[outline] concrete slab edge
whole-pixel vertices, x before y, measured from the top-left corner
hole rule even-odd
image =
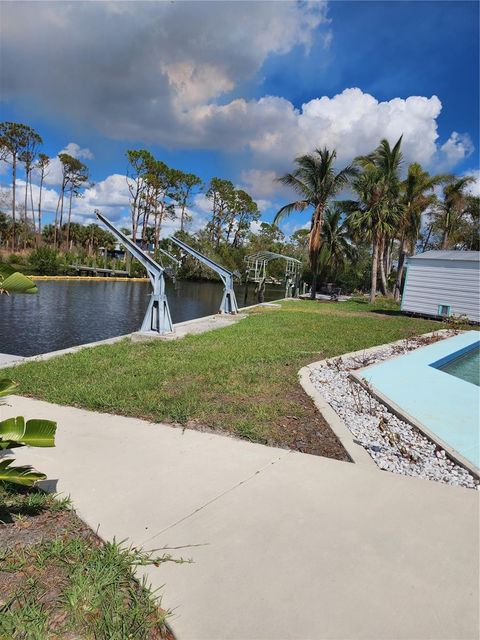
[[[339,440],[345,449],[352,462],[359,464],[364,464],[381,471],[373,459],[362,445],[357,443],[352,433],[343,420],[335,411],[322,395],[318,389],[313,385],[310,379],[310,375],[313,370],[328,362],[339,358],[364,357],[368,355],[372,355],[388,347],[397,346],[402,344],[406,341],[403,339],[397,341],[343,354],[311,363],[300,369],[298,373],[300,384],[304,390],[312,399],[315,405]],[[445,337],[449,334],[449,330],[440,330],[420,335],[425,338],[440,335]]]
[[[307,395],[311,397],[316,407],[330,427],[344,448],[351,461],[355,463],[366,464],[378,468],[374,461],[363,447],[355,442],[355,439],[343,420],[334,410],[312,383],[310,377],[312,368],[310,364],[300,369],[298,374],[300,384]]]

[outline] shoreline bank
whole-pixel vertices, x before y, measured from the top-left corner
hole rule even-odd
[[[149,282],[148,277],[129,277],[107,276],[66,276],[30,275],[28,277],[35,281],[113,281],[120,282],[118,281],[133,282]]]

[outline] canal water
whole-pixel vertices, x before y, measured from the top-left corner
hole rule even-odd
[[[30,295],[0,295],[0,353],[25,356],[30,356],[130,333],[139,330],[148,304],[151,288],[149,283],[125,281],[41,281],[37,282],[39,293]],[[176,323],[216,313],[221,301],[223,289],[221,283],[207,282],[177,281],[175,285],[167,279],[167,293],[172,319]],[[267,286],[264,300],[270,301],[284,297],[284,287]],[[244,286],[236,288],[238,306],[245,306]],[[246,305],[255,304],[254,285],[250,285]]]

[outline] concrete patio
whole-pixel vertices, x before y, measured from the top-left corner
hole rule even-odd
[[[345,463],[254,444],[224,436],[147,423],[137,419],[95,413],[14,396],[0,410],[2,419],[16,414],[58,421],[57,446],[53,449],[25,449],[14,452],[21,463],[29,463],[48,474],[58,491],[70,495],[80,515],[106,539],[115,537],[149,549],[166,546],[197,545],[177,552],[193,559],[193,564],[168,564],[144,569],[154,587],[162,587],[164,607],[175,609],[170,623],[179,640],[195,640],[446,639],[473,639],[478,637],[479,500],[475,491],[384,473],[369,465]]]

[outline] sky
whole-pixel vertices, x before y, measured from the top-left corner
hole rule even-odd
[[[65,150],[88,164],[93,185],[74,203],[74,220],[92,222],[95,207],[122,226],[128,222],[129,194],[125,178],[127,149],[145,148],[169,165],[199,175],[206,184],[214,176],[228,179],[254,196],[265,220],[270,223],[279,208],[293,197],[274,179],[292,169],[295,156],[325,146],[336,149],[338,170],[358,155],[370,152],[384,136],[393,144],[403,133],[404,172],[411,161],[418,161],[431,172],[479,173],[479,3],[472,1],[432,1],[234,2],[193,2],[0,2],[0,120],[23,122],[37,129],[44,141],[43,151],[52,157]],[[43,197],[49,220],[55,208],[60,174],[58,160],[52,161]],[[209,202],[199,194],[192,204],[192,232],[208,219]],[[309,213],[295,213],[282,227],[287,234],[304,225]],[[0,165],[0,184],[10,182],[7,167]]]

